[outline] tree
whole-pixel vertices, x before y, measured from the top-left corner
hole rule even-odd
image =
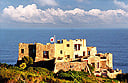
[[[32,57],[26,56],[25,55],[22,59],[22,63],[26,63],[27,66],[31,66],[33,64],[33,60]]]

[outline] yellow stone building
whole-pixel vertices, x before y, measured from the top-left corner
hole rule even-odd
[[[28,44],[24,43],[19,43],[19,56],[18,60],[23,60],[21,59],[25,56],[29,56],[33,58],[35,62],[41,61],[43,60],[47,60],[55,58],[58,59],[55,61],[71,61],[79,58],[85,56],[87,56],[87,52],[86,41],[85,39],[79,39],[66,41],[68,40],[64,39],[62,40],[57,40],[57,43],[52,44],[48,43],[45,45],[44,45],[40,43],[30,44],[32,43]]]
[[[33,58],[34,62],[47,61],[54,59],[55,59],[54,65],[55,63],[54,72],[57,72],[62,69],[63,70],[67,71],[70,70],[80,71],[81,70],[87,70],[87,64],[88,64],[92,65],[95,69],[94,70],[94,74],[97,75],[101,75],[101,73],[105,73],[103,71],[109,72],[105,74],[109,76],[112,78],[116,77],[117,74],[122,73],[122,71],[114,73],[109,73],[112,72],[108,70],[113,70],[113,55],[110,53],[104,53],[106,54],[98,53],[97,55],[97,51],[96,47],[87,47],[86,44],[86,39],[82,39],[70,40],[63,39],[61,40],[57,40],[57,42],[53,44],[49,43],[46,44],[46,45],[39,43],[32,43],[28,44],[24,43],[19,43],[19,54],[18,61],[23,60],[21,59],[25,56],[28,56]],[[80,62],[77,62],[77,60],[80,60]],[[100,73],[97,73],[98,72]],[[114,77],[111,77],[112,76]]]

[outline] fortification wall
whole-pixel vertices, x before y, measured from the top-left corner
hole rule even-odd
[[[81,71],[86,69],[87,63],[85,62],[57,62],[55,65],[54,72],[56,73],[61,70],[66,71],[70,71],[68,70],[75,71]]]

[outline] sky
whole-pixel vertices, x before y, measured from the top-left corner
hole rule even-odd
[[[0,0],[0,28],[128,28],[128,0]]]

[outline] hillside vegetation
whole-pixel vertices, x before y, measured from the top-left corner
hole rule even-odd
[[[0,82],[5,83],[25,83],[23,82],[28,83],[66,83],[64,82],[69,83],[96,83],[102,82],[107,83],[116,83],[119,81],[112,79],[106,78],[96,77],[93,75],[90,76],[89,73],[88,73],[81,71],[77,72],[79,71],[71,71],[63,72],[65,71],[60,71],[57,73],[56,74],[51,71],[48,70],[48,69],[40,67],[28,67],[22,68],[21,66],[21,68],[17,66],[8,65],[6,64],[1,64],[0,62]]]

